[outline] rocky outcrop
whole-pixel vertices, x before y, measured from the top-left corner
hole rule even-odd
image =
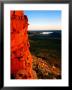
[[[33,73],[32,66],[32,57],[29,50],[30,44],[29,46],[28,33],[27,35],[28,27],[28,19],[26,15],[25,16],[23,11],[12,11],[10,12],[11,16],[11,24],[10,22],[11,26],[11,74],[14,78],[19,79],[30,79],[34,78],[33,75],[33,74],[32,71]]]
[[[60,79],[61,77],[61,70],[57,67],[54,65],[50,65],[50,63],[45,61],[44,59],[37,57],[33,55],[33,68],[36,72],[37,74],[37,78],[40,79]]]

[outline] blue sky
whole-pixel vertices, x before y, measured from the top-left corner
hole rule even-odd
[[[25,15],[29,16],[28,17],[29,22],[30,26],[29,24],[29,29],[53,29],[53,27],[56,28],[60,29],[61,25],[61,11],[57,10],[45,10],[47,11],[43,10],[45,11],[41,10],[30,10],[28,11],[24,11]]]

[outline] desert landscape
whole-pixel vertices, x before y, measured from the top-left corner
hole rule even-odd
[[[11,79],[61,79],[61,30],[53,30],[51,29],[56,27],[56,29],[61,26],[55,26],[51,27],[50,25],[51,30],[47,29],[49,27],[48,25],[44,26],[42,25],[49,22],[47,19],[47,18],[52,20],[52,23],[55,24],[55,23],[57,24],[58,19],[59,21],[60,15],[60,11],[27,11],[26,13],[23,11],[11,11]],[[44,20],[47,22],[39,22],[37,21],[38,17],[40,20]],[[57,19],[57,21],[55,22],[53,21],[56,17]],[[29,29],[29,27],[27,27],[31,24],[32,24]],[[55,17],[52,19],[53,14]],[[37,26],[32,26],[33,24],[36,25]],[[44,19],[44,15],[46,16]],[[30,19],[31,21],[31,22],[29,21]],[[59,14],[59,18],[58,16]],[[59,22],[58,24],[60,24]],[[42,31],[41,29],[42,27]],[[42,16],[39,16],[40,15]],[[46,29],[43,29],[44,28]],[[31,29],[33,30],[30,30]]]
[[[44,33],[45,31],[31,31],[29,32],[28,32],[30,43],[30,50],[32,54],[33,60],[32,64],[33,70],[34,70],[36,74],[38,79],[61,79],[61,31],[52,31],[52,33],[50,34],[41,34]],[[47,33],[47,32],[51,32],[49,30],[45,32]]]

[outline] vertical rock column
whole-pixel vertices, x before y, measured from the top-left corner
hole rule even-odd
[[[11,11],[10,14],[11,18],[10,16],[11,22],[10,21],[11,35],[11,41],[10,39],[11,43],[10,41],[11,46],[10,44],[11,48],[11,75],[16,79],[32,79],[33,78],[32,71],[32,57],[29,50],[30,45],[29,44],[28,36],[27,32],[28,28],[28,19],[26,15],[25,16],[23,11]]]

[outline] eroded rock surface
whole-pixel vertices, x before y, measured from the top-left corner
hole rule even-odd
[[[30,44],[29,43],[28,36],[27,31],[28,33],[28,19],[26,15],[25,16],[23,11],[12,11],[10,12],[11,16],[11,24],[10,22],[11,26],[11,73],[14,78],[19,79],[32,79],[33,78],[32,69],[32,58],[31,54],[29,50]]]

